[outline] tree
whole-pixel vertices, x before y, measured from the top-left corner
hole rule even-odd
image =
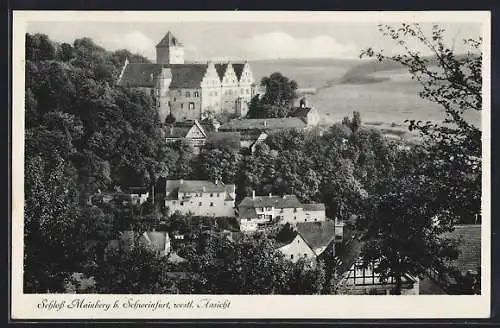
[[[378,61],[394,61],[407,68],[412,78],[422,86],[422,90],[419,94],[422,98],[441,105],[446,115],[442,123],[409,120],[409,129],[419,131],[427,146],[429,157],[422,165],[423,173],[434,177],[436,192],[445,196],[437,199],[442,210],[441,216],[450,218],[458,222],[470,222],[480,210],[481,198],[481,130],[465,118],[465,112],[477,112],[482,110],[482,68],[481,37],[477,40],[469,39],[463,41],[469,49],[465,55],[458,55],[445,44],[443,34],[445,30],[437,25],[433,25],[431,36],[425,35],[420,24],[403,24],[399,26],[379,25],[379,30],[402,47],[403,53],[387,56],[370,48],[362,52],[361,56],[375,57]],[[425,57],[408,45],[410,39],[415,40],[426,46],[432,52],[432,57]]]
[[[426,208],[427,204],[434,203],[433,194],[427,189],[429,184],[424,177],[412,179],[408,177],[404,179],[391,179],[388,193],[374,194],[366,202],[366,209],[356,222],[357,230],[362,232],[362,239],[365,243],[362,250],[363,265],[367,266],[376,263],[374,270],[385,281],[392,277],[395,282],[395,294],[401,294],[402,283],[401,279],[405,274],[422,275],[430,268],[435,268],[443,272],[446,268],[446,263],[457,256],[454,243],[449,239],[442,237],[442,233],[451,231],[454,227],[450,224],[436,223],[435,219],[440,210],[436,207]]]
[[[353,111],[353,115],[352,119],[351,119],[347,116],[343,118],[342,123],[343,124],[346,126],[348,126],[353,133],[356,133],[360,127],[361,125],[361,117],[359,111]]]
[[[252,98],[249,105],[249,110],[247,114],[247,118],[261,118],[286,117],[293,104],[297,96],[296,91],[298,87],[296,81],[292,80],[278,72],[274,72],[268,77],[263,77],[261,81],[261,86],[265,88],[265,94],[261,97],[258,95]]]

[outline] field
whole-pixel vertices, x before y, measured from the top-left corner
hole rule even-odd
[[[343,76],[348,71],[364,62],[352,60],[277,60],[275,61],[257,61],[250,63],[256,80],[260,82],[261,78],[274,72],[280,72],[284,75],[297,81],[299,88],[315,88],[317,93],[307,95],[308,102],[322,114],[325,124],[329,124],[340,121],[344,116],[349,115],[355,110],[360,112],[364,124],[376,126],[389,132],[407,131],[405,120],[412,119],[426,121],[442,121],[444,117],[443,109],[438,105],[425,100],[419,97],[420,86],[410,79],[408,72],[404,69],[399,68],[388,70],[381,70],[365,75],[375,79],[370,83],[359,80],[349,83],[342,83]],[[467,117],[475,124],[480,125],[480,116],[477,112]]]

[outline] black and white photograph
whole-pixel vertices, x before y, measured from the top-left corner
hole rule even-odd
[[[295,307],[316,297],[332,297],[332,305],[319,309],[325,318],[346,295],[372,303],[422,300],[431,295],[454,301],[453,296],[489,297],[489,166],[489,87],[489,13],[444,12],[439,15],[366,13],[297,13],[261,12],[212,12],[200,13],[174,12],[100,14],[61,12],[31,12],[14,34],[14,64],[17,93],[13,104],[14,160],[19,160],[14,188],[12,275],[19,277],[12,296],[38,296],[29,310],[56,316],[79,309],[111,313],[119,301],[121,310],[139,310],[163,317],[169,311],[207,310],[216,316],[236,306],[232,296],[260,296],[270,312],[274,302],[265,296],[294,296]],[[146,300],[145,295],[169,295],[169,302]],[[120,297],[116,302],[96,297],[108,295]],[[374,311],[359,308],[365,317]]]

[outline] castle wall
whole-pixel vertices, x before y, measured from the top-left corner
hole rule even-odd
[[[182,89],[171,89],[169,93],[170,103],[170,109],[173,116],[179,121],[200,119],[201,115],[202,92],[202,88],[190,89],[180,88]]]

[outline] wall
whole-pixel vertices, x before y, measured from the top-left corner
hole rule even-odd
[[[170,46],[172,47],[157,47],[156,50],[156,63],[159,64],[184,64],[184,48],[182,47],[176,47]]]
[[[201,119],[201,88],[197,88],[189,89],[181,88],[183,89],[172,89],[169,91],[170,105],[172,115],[176,118],[177,121],[192,120],[197,120]],[[189,103],[194,103],[194,108],[189,109]],[[195,92],[198,92],[198,96],[195,98]],[[189,96],[185,95],[188,91]]]
[[[290,244],[281,247],[281,248],[277,249],[284,254],[285,258],[295,263],[302,257],[304,257],[307,259],[315,259],[316,257],[315,253],[311,249],[300,235],[297,235]],[[292,257],[293,254],[293,259]]]
[[[184,200],[165,200],[165,206],[169,207],[171,213],[178,211],[184,214],[187,214],[191,211],[194,215],[199,216],[233,217],[235,216],[234,201],[225,201],[226,195],[225,191],[220,193],[200,193],[201,196],[197,196],[193,195],[190,199]],[[210,206],[212,202],[214,206]]]

